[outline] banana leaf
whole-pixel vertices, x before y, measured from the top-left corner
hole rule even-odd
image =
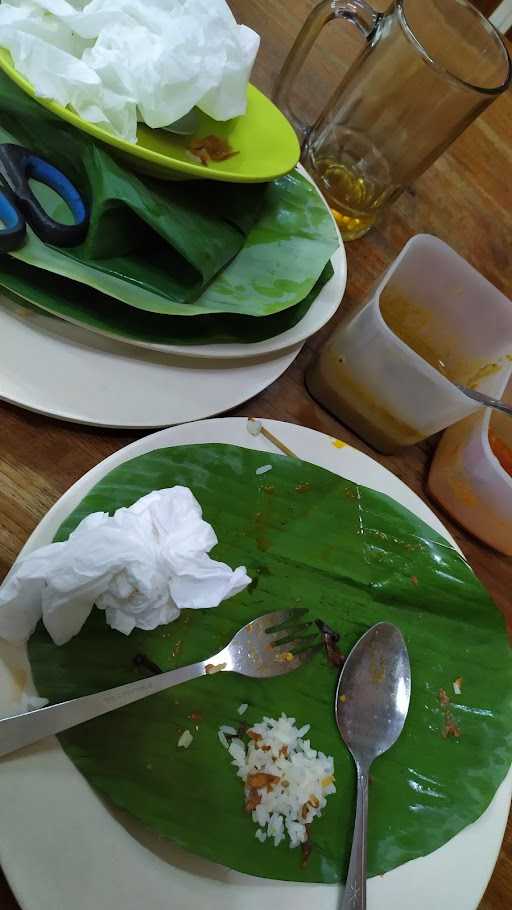
[[[229,185],[208,181],[168,182],[135,175],[113,159],[103,146],[60,120],[22,92],[0,72],[0,142],[21,142],[59,166],[77,185],[89,201],[92,213],[86,242],[68,250],[43,244],[30,229],[24,248],[12,254],[23,263],[84,283],[135,308],[163,314],[188,316],[223,312],[259,316],[269,315],[300,303],[310,292],[339,243],[332,219],[315,188],[296,171],[268,185]],[[50,215],[63,222],[70,218],[66,206],[53,191],[38,183],[33,188]]]
[[[223,445],[201,445],[164,449],[139,457],[113,470],[85,498],[59,529],[56,540],[64,540],[87,513],[127,506],[152,489],[187,484],[202,503],[205,518],[214,524],[220,541],[213,554],[233,566],[245,563],[254,582],[246,591],[211,611],[186,611],[170,626],[125,637],[106,626],[103,612],[95,610],[79,635],[63,648],[55,647],[41,628],[31,639],[28,650],[38,691],[54,702],[135,680],[134,656],[143,651],[164,670],[201,659],[217,652],[245,621],[281,607],[306,607],[342,633],[341,648],[346,653],[365,630],[376,621],[388,620],[400,626],[409,648],[413,679],[411,707],[405,729],[396,746],[374,764],[370,794],[369,873],[374,876],[436,849],[483,813],[507,772],[512,756],[512,667],[503,619],[463,558],[444,539],[391,499],[299,460]],[[201,856],[256,876],[297,881],[334,882],[345,877],[353,819],[355,783],[354,765],[340,739],[332,716],[336,671],[320,652],[307,666],[287,676],[269,680],[248,680],[226,673],[199,679],[88,723],[60,737],[64,749],[92,786],[153,830]],[[334,757],[337,792],[311,830],[313,853],[303,869],[299,851],[256,841],[254,821],[244,812],[242,787],[216,734],[221,723],[237,725],[239,704],[248,703],[247,724],[284,712],[311,726],[311,745]],[[443,687],[451,696],[453,717],[460,729],[460,738],[443,738],[446,716],[438,695]],[[195,735],[189,750],[176,747],[184,728]],[[453,694],[452,681],[462,676],[462,695]],[[258,477],[255,472],[259,465],[272,464],[272,471]]]
[[[305,315],[326,283],[332,278],[333,269],[329,261],[314,287],[302,302],[279,313],[259,319],[237,315],[174,317],[128,309],[123,304],[88,287],[18,262],[11,257],[0,257],[0,287],[7,291],[7,298],[26,307],[41,309],[53,315],[82,326],[122,340],[171,345],[200,345],[216,343],[255,343],[279,335],[296,325]]]

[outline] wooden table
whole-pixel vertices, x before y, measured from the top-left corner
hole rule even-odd
[[[347,247],[349,278],[344,307],[356,303],[397,254],[409,237],[418,232],[431,232],[447,242],[508,296],[512,297],[512,98],[509,93],[494,104],[411,189],[405,192],[376,230]],[[102,459],[135,439],[134,433],[97,431],[40,417],[0,403],[0,579],[5,574],[25,540],[52,504],[82,475]],[[425,477],[435,440],[408,450],[404,454],[386,457],[378,455],[312,401],[303,387],[303,373],[315,351],[322,345],[337,319],[308,343],[287,373],[264,393],[233,413],[286,420],[336,435],[374,456],[426,500]],[[294,36],[312,5],[312,0],[234,0],[230,3],[238,19],[257,29],[264,38],[253,80],[268,94]],[[357,39],[348,36],[348,26],[330,25],[318,51],[311,56],[310,67],[297,92],[302,108],[312,116],[336,83],[357,46]],[[441,515],[482,581],[512,624],[512,561],[491,551]],[[512,905],[512,828],[510,824],[495,872],[481,905],[481,910],[504,910]],[[19,907],[5,882],[0,879],[0,908],[14,910]]]

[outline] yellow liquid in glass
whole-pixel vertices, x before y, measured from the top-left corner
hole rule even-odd
[[[337,162],[331,158],[324,158],[316,161],[311,174],[324,195],[339,226],[340,232],[344,240],[355,240],[367,233],[375,223],[384,202],[384,188],[359,174],[346,165]]]

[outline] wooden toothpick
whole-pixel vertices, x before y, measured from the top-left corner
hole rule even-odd
[[[259,432],[269,441],[284,454],[290,457],[297,458],[298,456],[287,446],[281,441],[259,421],[254,418],[248,418],[248,422],[259,425]]]

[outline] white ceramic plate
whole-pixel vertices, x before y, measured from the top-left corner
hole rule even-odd
[[[142,350],[105,338],[0,297],[0,399],[49,416],[91,425],[120,428],[153,428],[205,418],[233,408],[263,390],[284,372],[298,354],[300,344],[280,354],[261,356],[249,362],[237,360],[197,360]]]
[[[260,910],[264,907],[292,910],[335,910],[339,905],[339,889],[335,886],[282,883],[245,876],[187,854],[142,828],[136,821],[109,808],[91,789],[66,756],[54,738],[0,762],[0,861],[23,910],[142,910],[198,910]],[[512,776],[510,772],[483,816],[436,852],[369,881],[367,910],[475,910],[492,871],[502,839],[510,803]],[[234,444],[265,451],[274,449],[263,437],[250,437],[243,417],[200,422],[161,431],[120,450],[85,475],[51,509],[26,544],[25,552],[50,542],[56,530],[92,486],[116,466],[139,455],[164,446],[213,442]],[[452,538],[429,508],[395,476],[360,452],[350,447],[337,448],[328,436],[287,423],[265,420],[265,424],[301,458],[393,497],[453,543]],[[26,664],[25,649],[4,645],[0,651],[0,711],[11,714]]]
[[[335,227],[340,246],[331,258],[334,274],[322,289],[304,317],[294,326],[281,334],[260,342],[250,343],[221,343],[201,345],[170,345],[138,341],[113,332],[109,332],[88,326],[87,331],[146,350],[192,358],[223,359],[241,359],[259,357],[283,351],[302,343],[313,334],[320,330],[335,313],[340,305],[345,291],[347,280],[347,265],[344,245],[335,220],[322,195],[309,175],[302,166],[298,164],[298,169],[314,186],[329,212]],[[61,318],[74,325],[83,326],[68,316]]]

